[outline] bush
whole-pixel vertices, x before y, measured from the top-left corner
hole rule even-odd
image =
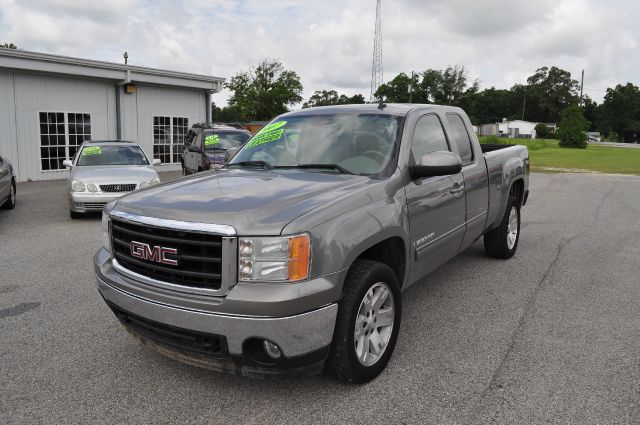
[[[535,127],[536,137],[539,138],[546,139],[550,134],[551,133],[549,128],[544,124],[540,123],[538,123]]]
[[[564,147],[587,148],[586,137],[586,132],[589,128],[591,123],[583,116],[582,108],[575,106],[571,106],[564,109],[561,113],[561,119],[557,133],[560,139],[559,145]]]

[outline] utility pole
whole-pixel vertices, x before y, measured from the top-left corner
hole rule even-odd
[[[124,64],[127,65],[128,61],[128,53],[125,51],[123,55],[124,59]]]
[[[580,106],[584,105],[583,104],[583,92],[584,74],[584,70],[583,68],[581,75],[580,93]]]
[[[409,94],[409,103],[412,103],[413,82],[413,80],[414,73],[412,70],[411,75],[411,76],[408,88]]]
[[[524,117],[526,104],[526,92],[525,90],[523,100],[523,104],[522,115],[521,120],[524,121]]]

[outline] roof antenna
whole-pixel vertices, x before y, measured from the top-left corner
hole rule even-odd
[[[378,109],[382,110],[383,109],[388,105],[386,104],[385,104],[382,95],[379,99]]]

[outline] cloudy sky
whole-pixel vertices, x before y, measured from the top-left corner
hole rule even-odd
[[[126,49],[131,64],[229,77],[256,64],[265,57],[278,59],[301,76],[306,98],[315,90],[334,88],[347,94],[369,94],[375,11],[375,0],[209,0],[164,1],[128,0],[0,0],[0,42],[13,42],[22,49],[119,62]],[[567,70],[578,80],[581,69],[585,68],[585,93],[600,102],[607,87],[630,81],[637,84],[640,79],[640,27],[637,22],[640,6],[638,0],[542,0],[532,1],[510,0],[383,0],[383,60],[385,81],[400,72],[421,71],[428,68],[440,69],[455,64],[465,65],[471,78],[480,80],[481,87],[507,88],[517,82],[524,82],[538,67],[555,65]],[[230,93],[224,92],[213,96],[217,104],[224,104]]]

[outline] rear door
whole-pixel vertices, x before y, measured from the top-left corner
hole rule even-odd
[[[469,125],[461,115],[456,113],[447,113],[446,116],[450,134],[450,138],[454,140],[458,151],[463,163],[462,173],[464,178],[464,187],[466,214],[465,220],[466,228],[464,239],[460,249],[466,248],[483,233],[487,217],[488,207],[488,176],[485,162],[481,152],[476,152],[473,146],[469,130]]]
[[[465,206],[462,186],[463,182],[462,173],[448,176],[427,177],[411,181],[406,187],[407,202],[410,226],[412,254],[416,260],[411,270],[411,282],[418,280],[454,256],[458,252],[464,236],[465,216]],[[422,155],[436,151],[451,151],[450,144],[445,134],[440,117],[436,114],[425,114],[417,120],[413,135],[409,163],[416,164]]]

